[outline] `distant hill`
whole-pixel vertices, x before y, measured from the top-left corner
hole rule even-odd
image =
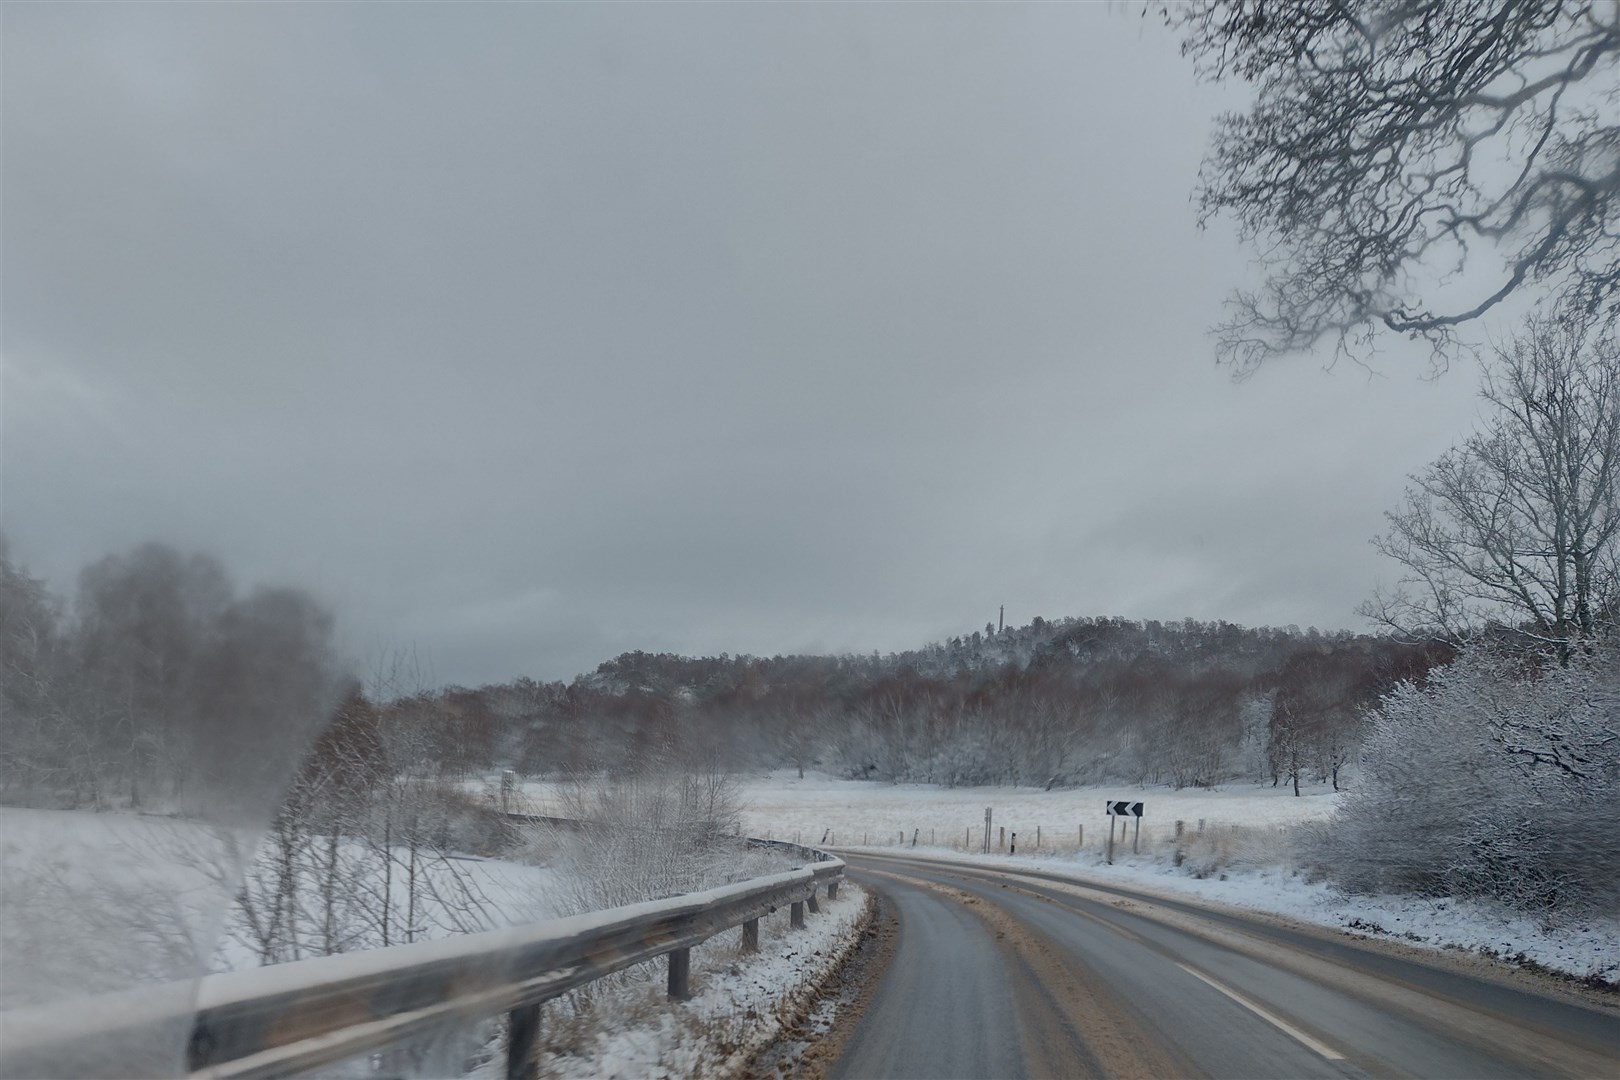
[[[1074,784],[1107,780],[1206,786],[1233,781],[1336,780],[1358,741],[1362,710],[1401,679],[1418,679],[1451,656],[1443,647],[1405,645],[1384,637],[1186,620],[1175,623],[1094,617],[1043,620],[996,632],[994,628],[891,654],[690,657],[636,651],[622,654],[566,684],[527,680],[432,695],[435,706],[446,710],[447,753],[469,768],[499,764],[530,773],[623,768],[676,759],[716,762],[733,767],[812,766],[850,777],[946,784]]]

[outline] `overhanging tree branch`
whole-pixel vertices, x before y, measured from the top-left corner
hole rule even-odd
[[[1317,0],[1281,5],[1259,0],[1216,0],[1162,9],[1201,76],[1214,80],[1237,78],[1256,84],[1255,103],[1248,112],[1221,116],[1197,186],[1201,222],[1226,216],[1261,253],[1267,276],[1260,288],[1236,292],[1217,336],[1220,358],[1244,372],[1272,355],[1311,349],[1326,339],[1353,355],[1365,354],[1380,329],[1428,340],[1444,354],[1458,330],[1532,284],[1592,317],[1620,312],[1620,241],[1613,228],[1620,189],[1620,106],[1620,4],[1551,0]],[[1470,291],[1452,278],[1465,270],[1467,279],[1489,282]]]

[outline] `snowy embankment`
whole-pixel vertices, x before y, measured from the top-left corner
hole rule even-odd
[[[121,813],[0,808],[0,950],[8,957],[0,984],[0,1007],[70,994],[124,989],[133,984],[260,967],[255,923],[241,903],[265,868],[249,860],[260,837],[252,830],[230,830],[189,820]],[[396,866],[392,873],[348,859],[340,901],[323,910],[309,888],[288,900],[278,919],[312,939],[323,917],[341,924],[347,952],[382,943],[368,923],[384,910],[396,921],[391,944],[533,921],[556,914],[554,874],[546,868],[459,854],[417,862],[418,885],[413,903],[406,874]],[[361,846],[344,840],[338,856],[357,854]],[[301,884],[311,871],[301,866],[295,869]],[[249,890],[241,892],[243,871],[249,872]]]
[[[826,832],[839,848],[898,848],[903,833],[908,852],[915,832],[918,854],[979,862],[1003,868],[1026,866],[1088,880],[1168,893],[1275,914],[1360,935],[1440,949],[1457,949],[1536,965],[1575,977],[1620,985],[1620,918],[1565,918],[1549,924],[1524,913],[1485,901],[1348,893],[1325,881],[1307,880],[1292,850],[1291,827],[1313,822],[1331,828],[1338,796],[1318,787],[1296,799],[1288,789],[1235,786],[1225,792],[1116,787],[1047,792],[1036,789],[982,788],[948,789],[778,775],[746,783],[747,823],[752,831],[815,842]],[[1144,802],[1139,854],[1122,824],[1116,836],[1115,864],[1105,863],[1109,826],[1103,804],[1111,798]],[[984,808],[993,809],[991,854],[982,853]],[[1004,853],[1001,828],[1017,835],[1017,855]],[[1176,840],[1176,821],[1184,823],[1181,843]]]

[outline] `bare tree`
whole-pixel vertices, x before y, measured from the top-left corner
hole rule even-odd
[[[56,786],[67,774],[65,743],[50,721],[58,710],[56,661],[59,650],[59,608],[42,581],[32,577],[11,562],[4,537],[0,535],[0,798],[9,801],[32,797],[38,789]]]
[[[204,555],[186,555],[162,544],[147,543],[127,553],[108,556],[85,568],[80,577],[75,643],[81,680],[96,699],[97,735],[113,755],[132,806],[142,805],[144,781],[161,777],[169,779],[173,795],[184,780],[188,711],[193,708],[199,659],[233,592],[228,578],[218,561]]]
[[[1620,354],[1612,325],[1592,328],[1577,316],[1531,318],[1525,331],[1497,348],[1481,395],[1491,408],[1485,427],[1416,476],[1401,508],[1387,515],[1391,531],[1374,542],[1380,552],[1400,562],[1407,570],[1394,592],[1374,596],[1360,611],[1385,627],[1410,637],[1437,636],[1460,643],[1492,621],[1566,656],[1571,643],[1596,637],[1614,609],[1616,550],[1620,537]]]
[[[1259,0],[1215,0],[1210,3],[1165,5],[1162,12],[1202,76],[1212,80],[1239,78],[1257,87],[1250,110],[1221,117],[1198,184],[1201,222],[1226,214],[1235,221],[1243,239],[1261,249],[1269,274],[1259,289],[1234,293],[1228,321],[1218,329],[1220,357],[1243,371],[1274,355],[1312,348],[1326,338],[1342,349],[1366,346],[1379,328],[1425,338],[1443,350],[1458,327],[1490,310],[1522,287],[1538,284],[1589,315],[1620,308],[1620,233],[1614,228],[1620,181],[1620,79],[1620,6],[1609,0],[1311,0],[1285,4]]]

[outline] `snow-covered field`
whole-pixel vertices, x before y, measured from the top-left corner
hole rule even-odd
[[[1193,830],[1201,819],[1208,825],[1283,826],[1332,816],[1338,797],[1329,787],[1307,787],[1297,799],[1290,789],[1240,785],[1221,790],[1134,788],[1129,785],[1047,791],[1038,788],[988,787],[942,788],[937,786],[844,780],[811,774],[801,781],[791,769],[774,773],[743,777],[740,786],[744,830],[750,834],[811,844],[859,845],[896,844],[902,831],[908,844],[915,830],[921,843],[962,849],[971,831],[973,848],[982,846],[985,808],[993,809],[993,834],[998,844],[1001,828],[1017,833],[1020,849],[1035,846],[1038,827],[1041,848],[1074,852],[1083,826],[1085,847],[1094,848],[1106,840],[1109,822],[1104,808],[1107,800],[1126,799],[1145,802],[1141,842],[1172,835],[1177,819]],[[521,788],[531,813],[562,813],[557,784],[532,781]]]
[[[971,832],[973,848],[982,846],[985,808],[992,809],[992,847],[999,845],[1001,828],[1017,833],[1020,850],[1034,848],[1039,827],[1041,848],[1074,852],[1083,826],[1085,846],[1090,850],[1105,842],[1109,825],[1105,802],[1121,799],[1143,802],[1142,841],[1173,835],[1177,819],[1193,830],[1201,819],[1208,825],[1277,826],[1330,817],[1338,801],[1331,788],[1309,788],[1297,799],[1289,789],[1242,785],[1223,790],[1136,788],[1126,785],[1047,791],[1037,788],[943,788],[921,785],[900,785],[810,777],[800,781],[791,771],[745,781],[742,790],[745,826],[751,833],[815,843],[828,833],[828,844],[893,844],[904,832],[907,844],[916,830],[919,842],[961,849]]]
[[[122,813],[34,810],[0,807],[0,982],[0,1009],[82,994],[120,990],[139,983],[190,978],[200,974],[253,967],[259,963],[233,901],[241,879],[243,854],[258,840],[252,832],[230,832],[186,820]],[[443,936],[465,912],[439,912],[431,908],[434,897],[480,896],[487,926],[509,925],[555,915],[552,873],[545,868],[466,856],[423,867],[425,901],[415,911],[421,937]],[[395,904],[403,911],[402,882],[394,882]]]

